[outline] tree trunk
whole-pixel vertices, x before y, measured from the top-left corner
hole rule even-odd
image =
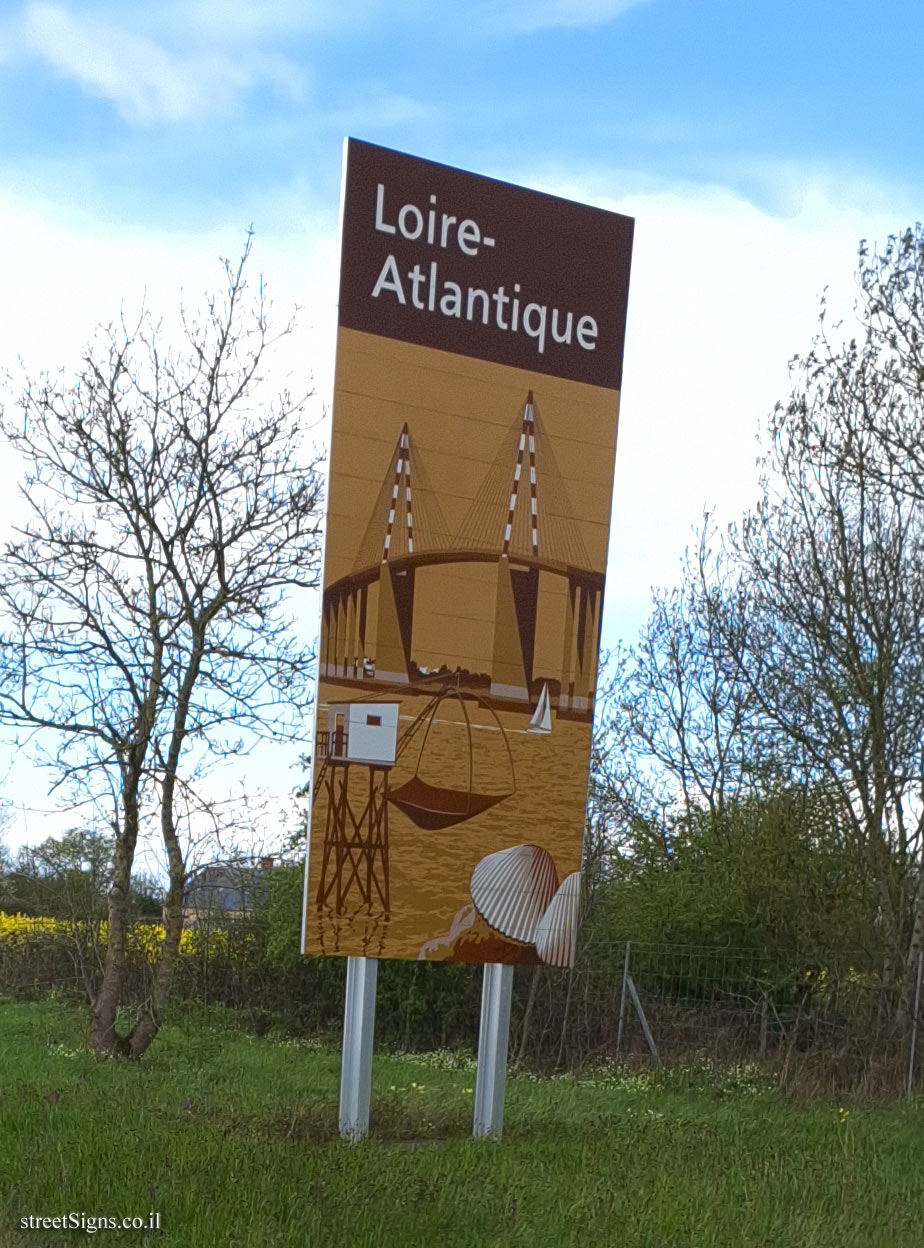
[[[533,969],[524,1013],[518,1050],[513,1063],[513,1069],[518,1069],[522,1063],[525,1055],[529,1034],[529,1029],[538,988],[541,967],[537,965]]]
[[[167,855],[170,884],[165,906],[165,938],[151,993],[136,1021],[129,1038],[130,1056],[138,1059],[145,1053],[162,1025],[162,1012],[168,1000],[178,954],[183,924],[183,901],[186,879],[185,864],[176,831],[174,812],[175,791],[181,751],[186,738],[186,727],[192,693],[199,674],[208,619],[200,619],[193,626],[193,641],[189,662],[179,691],[164,774],[161,798],[161,831]],[[224,602],[224,593],[220,590],[210,610],[213,616]]]
[[[165,921],[165,938],[154,976],[151,993],[138,1015],[127,1042],[129,1054],[134,1059],[140,1058],[146,1052],[162,1025],[163,1010],[168,1000],[179,949],[183,926],[183,900],[185,888],[185,866],[171,817],[169,830],[164,830],[168,856],[170,884],[164,907]]]
[[[556,1069],[561,1069],[565,1056],[567,1034],[574,981],[574,966],[568,970],[568,981],[564,1012],[561,1029],[559,1048],[556,1063]]]
[[[127,941],[130,917],[130,892],[131,870],[138,833],[138,809],[132,793],[125,796],[125,830],[117,842],[114,856],[112,881],[108,897],[108,931],[107,948],[101,981],[91,1008],[90,1045],[95,1053],[123,1057],[128,1054],[128,1041],[116,1031],[117,1013],[122,1000],[127,964]]]

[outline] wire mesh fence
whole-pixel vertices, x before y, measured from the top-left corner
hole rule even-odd
[[[567,1070],[605,1061],[658,1067],[708,1063],[717,1068],[746,1065],[759,1066],[786,1088],[817,1092],[849,1089],[884,1094],[915,1091],[919,1081],[918,1028],[920,1022],[922,954],[912,964],[913,1009],[904,1016],[900,1007],[903,983],[885,972],[882,958],[865,951],[835,951],[811,958],[757,949],[704,947],[659,943],[625,942],[611,946],[586,946],[573,971],[557,977],[539,968],[520,975],[514,1026],[514,1060]]]
[[[875,1096],[924,1091],[920,1037],[922,955],[911,966],[910,1010],[901,1011],[902,977],[886,976],[882,955],[861,951],[833,951],[812,957],[761,950],[628,941],[585,944],[572,971],[522,966],[515,974],[509,1055],[513,1067],[544,1071],[575,1071],[604,1063],[640,1067],[726,1071],[746,1066],[758,1068],[788,1091],[811,1093],[851,1090]],[[187,940],[178,962],[173,997],[176,1004],[226,1007],[244,1027],[314,1036],[336,1044],[342,1023],[344,959],[272,958],[258,920],[248,919]],[[376,1025],[377,1045],[387,1049],[476,1048],[482,967],[458,964],[383,962],[380,968]],[[100,944],[85,941],[82,948],[74,930],[36,928],[14,940],[0,940],[0,995],[40,996],[53,989],[87,1001],[99,970]],[[141,1003],[150,991],[152,944],[140,939],[130,953],[127,971],[128,1000]]]

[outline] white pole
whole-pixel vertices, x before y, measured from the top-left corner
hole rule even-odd
[[[368,1132],[377,971],[377,959],[350,956],[347,961],[339,1111],[340,1135],[355,1142],[364,1139]]]
[[[502,964],[485,964],[484,971],[473,1121],[473,1133],[474,1137],[493,1136],[499,1139],[502,1133],[511,1005],[514,966]]]

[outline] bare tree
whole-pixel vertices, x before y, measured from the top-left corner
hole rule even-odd
[[[888,1001],[900,981],[899,1017],[908,1015],[911,966],[924,939],[924,908],[920,870],[924,816],[924,701],[924,514],[909,485],[907,463],[900,472],[891,450],[897,426],[907,413],[908,392],[898,385],[871,336],[830,350],[823,331],[808,358],[796,362],[791,398],[775,410],[770,425],[761,502],[729,536],[726,553],[737,578],[737,595],[717,621],[751,691],[756,711],[776,739],[801,755],[804,780],[835,799],[841,821],[878,888],[880,919],[890,957],[883,977]],[[877,310],[861,305],[860,314],[870,326]]]
[[[918,502],[924,504],[924,442],[921,431],[924,420],[924,227],[919,223],[889,238],[881,251],[861,243],[858,274],[861,290],[864,336],[860,345],[850,343],[851,352],[866,362],[863,374],[877,377],[880,394],[879,403],[861,408],[865,424],[873,428],[892,480]],[[829,372],[844,353],[833,349],[825,338],[816,345],[815,355],[822,370]],[[849,377],[849,370],[839,369],[840,376]]]
[[[631,650],[619,645],[601,657],[591,754],[582,866],[585,887],[592,896],[608,876],[613,860],[632,853],[638,823],[649,818],[657,803],[652,798],[650,777],[641,773],[639,744],[634,726],[636,689],[634,682],[636,667]]]
[[[12,859],[4,842],[7,831],[13,822],[12,808],[5,799],[0,798],[0,910],[6,906],[9,889],[8,873],[12,868]]]
[[[319,582],[319,486],[316,457],[306,453],[301,425],[305,406],[286,391],[268,401],[264,373],[271,344],[291,331],[291,322],[271,337],[263,291],[249,293],[245,276],[250,236],[239,263],[224,263],[225,288],[199,315],[182,310],[179,353],[166,346],[163,326],[144,314],[131,332],[123,322],[100,329],[74,381],[51,373],[26,382],[15,415],[4,416],[2,430],[27,467],[21,488],[30,515],[0,556],[0,722],[39,743],[53,739],[43,756],[74,801],[104,808],[115,839],[104,969],[91,1007],[91,1043],[100,1053],[143,1055],[160,1026],[179,946],[186,867],[184,849],[196,809],[208,811],[208,797],[198,786],[210,763],[248,749],[256,739],[297,734],[305,721],[311,650],[292,629],[291,593]],[[144,819],[156,815],[170,876],[165,909],[166,938],[151,991],[126,1035],[115,1026],[125,982],[131,870]]]
[[[634,653],[631,727],[655,773],[663,778],[660,806],[682,811],[689,829],[704,808],[714,817],[722,814],[727,801],[739,799],[753,791],[757,761],[750,752],[753,696],[726,647],[720,623],[723,593],[722,570],[713,553],[714,531],[708,512],[699,533],[695,554],[686,556],[679,588],[653,593],[651,614]]]

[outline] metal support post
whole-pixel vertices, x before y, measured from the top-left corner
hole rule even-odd
[[[476,1137],[491,1136],[499,1139],[502,1133],[514,965],[496,964],[485,964],[484,971],[472,1134]]]
[[[368,1132],[377,973],[378,964],[376,959],[361,957],[349,957],[347,961],[339,1111],[340,1135],[355,1142],[364,1139]]]

